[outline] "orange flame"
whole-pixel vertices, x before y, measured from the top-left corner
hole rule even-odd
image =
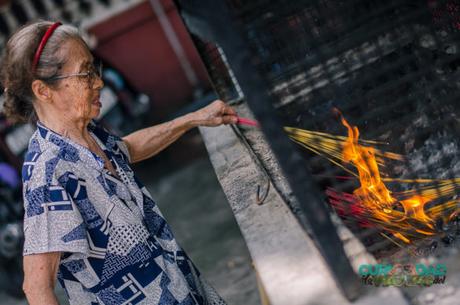
[[[382,223],[387,229],[389,224],[393,235],[407,243],[411,241],[401,233],[412,227],[417,232],[426,235],[433,235],[434,223],[433,219],[429,217],[425,211],[425,205],[433,199],[426,196],[416,195],[404,200],[399,200],[395,198],[382,180],[374,148],[361,145],[358,143],[359,131],[356,126],[351,126],[345,119],[339,112],[342,124],[348,129],[348,137],[343,146],[343,161],[351,164],[358,170],[360,187],[353,192],[355,196],[359,199],[359,205],[379,223]],[[402,212],[397,209],[398,205],[402,207]],[[379,160],[379,163],[383,164],[383,160]],[[417,224],[416,228],[413,224]]]

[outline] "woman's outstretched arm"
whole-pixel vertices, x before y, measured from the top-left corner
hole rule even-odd
[[[236,112],[222,101],[218,100],[199,110],[185,115],[168,122],[139,130],[124,137],[123,140],[126,144],[129,151],[131,163],[142,161],[155,155],[164,149],[175,141],[187,131],[198,126],[218,126],[222,124],[229,124],[237,122]]]

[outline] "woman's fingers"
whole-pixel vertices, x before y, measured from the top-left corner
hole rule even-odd
[[[215,116],[213,120],[208,126],[218,126],[224,124],[236,124],[238,119],[236,116],[232,115],[223,115],[219,116]]]
[[[224,114],[235,115],[236,115],[236,111],[231,107],[227,105],[225,105]]]
[[[198,112],[206,119],[202,124],[206,126],[218,126],[222,124],[237,124],[238,118],[236,112],[233,108],[227,105],[221,100],[217,100],[205,107]]]
[[[237,115],[234,109],[221,100],[215,100],[211,105],[216,107],[219,112],[223,114]]]
[[[235,115],[226,115],[222,116],[222,123],[225,124],[236,124],[238,120],[237,116]]]

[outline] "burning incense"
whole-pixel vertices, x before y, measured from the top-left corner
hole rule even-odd
[[[351,126],[338,111],[342,124],[347,128],[348,136],[340,136],[288,127],[284,129],[293,141],[316,154],[324,157],[350,174],[360,182],[360,187],[354,190],[352,194],[340,192],[330,188],[326,191],[330,202],[342,217],[353,219],[363,226],[374,226],[391,233],[394,237],[406,243],[410,243],[412,239],[438,234],[435,223],[440,220],[446,224],[459,214],[460,201],[453,196],[458,194],[460,178],[447,180],[433,179],[399,179],[383,177],[380,168],[385,165],[385,159],[404,161],[403,156],[394,153],[382,151],[371,146],[386,143],[359,139],[359,129],[355,126]],[[402,192],[395,193],[390,190],[387,183],[399,183],[416,184],[415,188]],[[353,169],[346,165],[352,165]]]

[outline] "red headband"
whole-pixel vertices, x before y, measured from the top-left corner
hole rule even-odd
[[[60,22],[56,22],[50,26],[46,32],[41,40],[41,41],[34,56],[33,62],[32,65],[32,71],[35,72],[36,68],[42,52],[48,40],[56,28],[63,24]]]

